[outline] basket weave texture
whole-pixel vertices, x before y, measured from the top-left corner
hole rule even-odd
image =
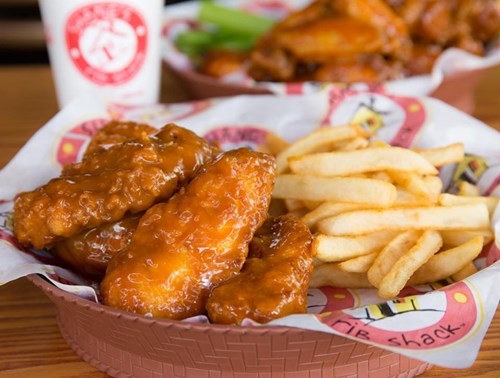
[[[430,368],[429,364],[338,336],[295,328],[279,327],[246,327],[189,323],[143,317],[107,307],[78,297],[57,288],[36,275],[31,275],[30,280],[43,291],[57,306],[57,318],[61,333],[71,348],[84,360],[103,372],[115,377],[146,377],[150,378],[171,377],[205,377],[209,378],[224,377],[336,377],[341,378],[366,377],[375,378],[398,377],[413,377]]]

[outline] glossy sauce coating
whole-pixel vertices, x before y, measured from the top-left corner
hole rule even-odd
[[[98,150],[84,158],[82,162],[66,166],[61,176],[32,191],[19,194],[15,199],[14,212],[14,229],[16,237],[23,245],[43,248],[52,245],[63,238],[73,236],[84,230],[121,219],[127,212],[136,213],[145,210],[155,203],[167,199],[182,185],[193,177],[201,166],[212,159],[215,151],[206,141],[190,131],[169,123],[152,137],[143,132],[139,138]]]
[[[262,323],[284,316],[297,313],[305,313],[307,308],[307,291],[313,268],[313,261],[311,245],[312,241],[312,236],[306,225],[297,218],[291,215],[286,215],[275,218],[270,218],[256,233],[250,245],[248,257],[240,274],[216,287],[212,292],[208,300],[206,308],[211,322],[228,324],[235,323],[240,324],[244,318],[249,318]]]
[[[126,216],[117,222],[107,223],[98,227],[86,230],[79,234],[56,243],[51,250],[52,253],[68,264],[77,271],[88,277],[100,279],[104,276],[109,260],[115,255],[127,247],[130,243],[133,234],[143,213],[140,213]]]
[[[257,42],[251,53],[249,73],[255,80],[286,81],[321,80],[329,80],[346,82],[363,79],[371,68],[365,62],[378,58],[383,64],[387,63],[388,67],[381,69],[382,74],[374,80],[373,72],[369,72],[370,81],[381,81],[387,79],[389,71],[392,77],[398,77],[402,75],[401,65],[394,65],[392,61],[406,62],[409,57],[411,42],[407,27],[401,18],[395,14],[384,0],[316,0],[305,7],[293,12],[279,22]],[[348,68],[349,76],[340,76],[346,66],[346,61],[350,62]],[[315,73],[319,69],[323,70],[319,73]],[[344,62],[337,62],[337,58]]]
[[[275,159],[269,155],[244,149],[225,152],[214,162],[210,164],[183,190],[174,195],[168,202],[155,205],[145,213],[133,237],[130,246],[111,260],[100,289],[104,304],[128,311],[173,319],[181,319],[204,313],[206,300],[213,287],[230,278],[240,271],[248,252],[248,245],[258,227],[265,221],[275,177]]]
[[[92,155],[98,150],[104,148],[109,148],[111,145],[125,143],[127,140],[140,138],[145,133],[149,135],[157,132],[157,129],[149,125],[135,122],[117,121],[111,121],[95,132],[86,149],[85,156]]]
[[[430,72],[439,53],[450,47],[456,47],[474,54],[483,55],[490,44],[494,44],[500,33],[500,16],[498,1],[494,0],[315,0],[303,8],[292,12],[261,37],[251,52],[249,74],[256,80],[279,81],[301,81],[308,80],[353,82],[369,80],[377,82]],[[375,66],[365,64],[373,58],[388,65],[382,68],[380,62]]]

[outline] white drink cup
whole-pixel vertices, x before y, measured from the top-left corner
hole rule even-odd
[[[157,102],[159,98],[161,65],[160,56],[161,17],[164,0],[38,0],[44,25],[50,62],[54,79],[59,106],[62,107],[79,96],[90,94],[106,102],[125,105],[143,105]]]

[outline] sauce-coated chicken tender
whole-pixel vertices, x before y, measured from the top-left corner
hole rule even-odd
[[[47,247],[64,238],[73,236],[84,230],[121,219],[127,212],[136,213],[145,210],[155,203],[167,199],[182,185],[193,177],[201,166],[212,159],[215,152],[213,147],[194,133],[170,123],[153,136],[143,133],[140,138],[113,145],[105,149],[98,149],[78,163],[66,166],[61,176],[32,191],[19,194],[15,199],[14,212],[14,230],[17,238],[21,244],[38,248]]]
[[[217,160],[210,164],[185,188],[172,197],[168,202],[158,204],[149,209],[142,218],[129,247],[111,260],[100,289],[105,304],[128,311],[173,319],[180,319],[204,313],[206,300],[213,287],[232,277],[240,271],[248,252],[248,246],[255,231],[264,222],[269,206],[275,175],[275,162],[272,156],[244,149],[225,152]]]
[[[63,261],[70,265],[77,271],[89,277],[94,277],[100,279],[104,276],[108,263],[112,257],[127,247],[130,243],[133,234],[143,213],[139,213],[126,216],[117,222],[107,223],[98,227],[86,230],[79,234],[56,243],[50,251],[57,256]]]
[[[313,268],[313,261],[311,245],[312,241],[312,236],[307,226],[294,216],[285,215],[275,218],[270,218],[256,234],[250,245],[248,258],[240,274],[216,287],[212,292],[206,305],[208,316],[212,322],[228,324],[235,323],[240,324],[244,318],[249,318],[262,323],[284,316],[296,313],[305,313],[307,305],[307,291]]]
[[[99,149],[104,148],[108,148],[112,145],[126,142],[127,140],[140,138],[145,133],[149,135],[158,131],[157,129],[149,125],[135,122],[111,121],[95,132],[86,149],[84,157],[94,153]]]

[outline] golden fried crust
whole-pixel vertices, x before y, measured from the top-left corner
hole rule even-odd
[[[168,202],[157,204],[146,212],[133,236],[130,246],[110,261],[105,277],[101,285],[101,292],[104,304],[128,311],[173,319],[180,319],[204,313],[206,300],[213,287],[235,275],[241,268],[247,255],[248,245],[255,231],[264,221],[269,206],[275,175],[275,162],[272,156],[244,149],[239,149],[222,154],[216,161],[209,165],[183,190],[174,195]]]
[[[81,162],[67,166],[61,176],[30,192],[21,193],[16,197],[14,207],[14,229],[16,237],[23,245],[43,248],[51,245],[65,237],[71,237],[86,229],[121,219],[127,212],[136,213],[145,210],[157,202],[167,199],[182,185],[193,177],[201,166],[212,159],[215,150],[205,140],[188,130],[169,123],[153,137],[143,133],[140,138],[113,145],[106,149],[99,149]]]
[[[249,256],[240,274],[216,287],[212,292],[207,302],[206,309],[211,322],[227,324],[235,323],[240,324],[244,318],[249,318],[262,323],[284,316],[297,313],[305,313],[307,305],[307,291],[313,268],[313,261],[311,245],[312,241],[312,236],[308,228],[297,218],[291,215],[286,215],[275,218],[270,218],[256,234],[250,245]]]
[[[87,230],[70,238],[65,239],[55,244],[50,251],[57,256],[63,261],[79,272],[86,276],[99,279],[103,277],[108,263],[111,258],[129,245],[133,234],[143,213],[139,213],[126,216],[117,222],[107,223],[101,226]]]
[[[97,131],[92,138],[85,152],[85,156],[93,154],[99,149],[108,147],[114,144],[121,144],[128,140],[141,138],[141,136],[145,133],[149,135],[158,131],[157,129],[149,125],[135,122],[111,121]]]

